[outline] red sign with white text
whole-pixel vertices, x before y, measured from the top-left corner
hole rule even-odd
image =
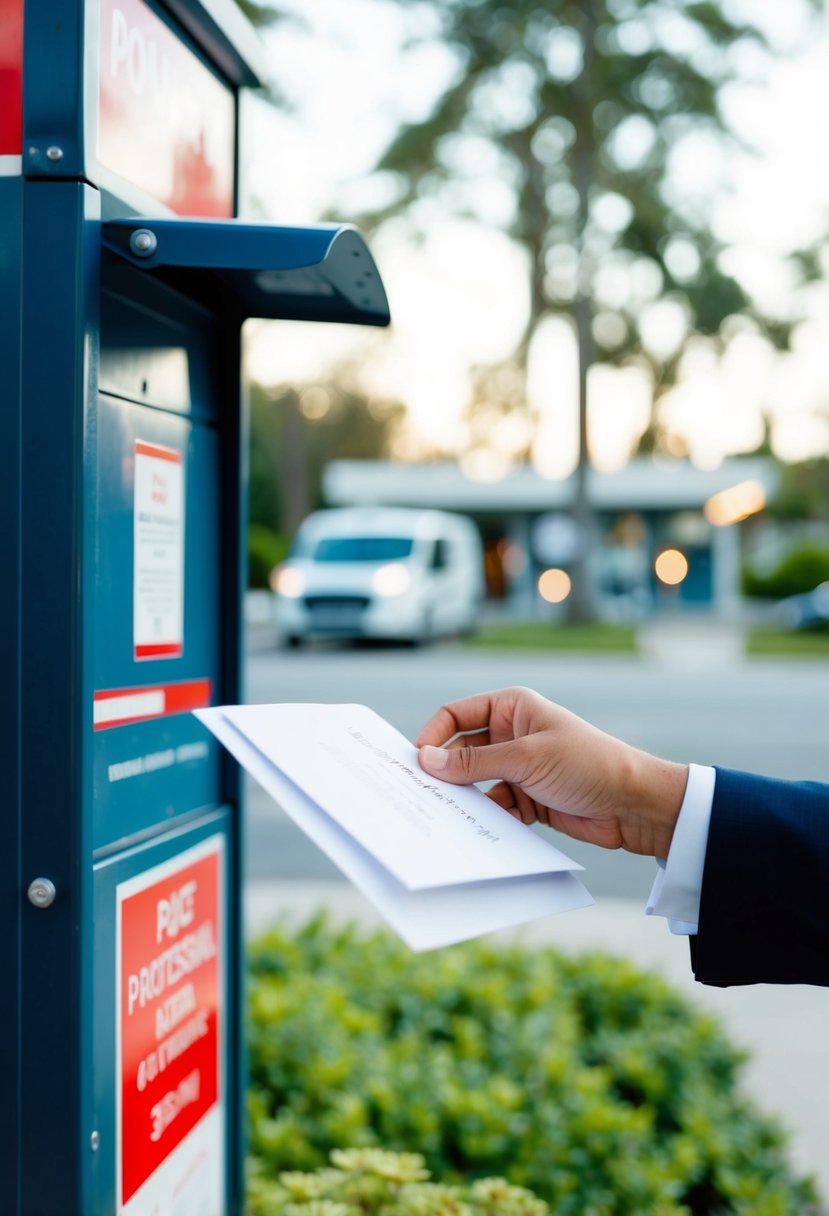
[[[220,1211],[222,1178],[205,1188],[211,1157],[223,1157],[221,1122],[213,1119],[208,1139],[198,1133],[210,1114],[222,1101],[221,1069],[222,879],[222,837],[216,837],[116,887],[118,948],[117,988],[118,1098],[118,1213],[153,1212],[157,1192],[181,1195],[181,1211]],[[192,1205],[186,1204],[186,1186],[198,1186]]]
[[[3,0],[0,4],[0,156],[12,155],[19,156],[22,150],[22,65],[23,43],[23,0]]]
[[[186,44],[141,0],[101,0],[98,163],[181,215],[231,217],[234,209],[235,101],[233,91],[222,83]]]
[[[210,706],[211,700],[211,681],[206,678],[194,680],[127,688],[96,690],[93,696],[93,729],[97,731],[187,712]]]

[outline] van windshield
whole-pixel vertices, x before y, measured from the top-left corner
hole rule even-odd
[[[409,537],[368,536],[343,536],[320,539],[313,551],[312,559],[317,562],[389,562],[408,557],[412,552],[413,540]]]

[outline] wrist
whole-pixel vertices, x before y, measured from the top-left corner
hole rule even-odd
[[[626,820],[630,827],[632,851],[667,859],[687,784],[689,771],[687,765],[665,760],[631,748],[627,788],[629,793]]]

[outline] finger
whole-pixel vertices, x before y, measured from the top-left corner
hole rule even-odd
[[[493,693],[482,693],[444,705],[429,720],[421,730],[415,740],[415,746],[420,747],[426,745],[439,746],[460,732],[483,730],[487,728],[490,721]]]
[[[535,801],[519,787],[502,781],[493,786],[487,793],[490,798],[525,824],[531,824],[537,821],[538,816]]]
[[[486,791],[487,796],[498,805],[504,809],[511,811],[515,809],[515,794],[513,788],[507,782],[499,781]]]
[[[535,800],[519,788],[515,790],[515,800],[517,815],[525,825],[530,825],[536,822],[538,818],[537,809]]]
[[[421,767],[432,775],[454,784],[469,784],[479,781],[499,778],[514,784],[520,784],[529,777],[526,748],[523,740],[519,740],[479,747],[465,745],[455,748],[442,748],[427,744],[420,749],[419,760]]]
[[[512,786],[506,782],[500,782],[487,791],[487,796],[520,822],[528,825],[537,821],[537,814],[534,802],[517,787]]]

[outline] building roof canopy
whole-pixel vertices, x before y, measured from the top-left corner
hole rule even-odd
[[[520,467],[498,481],[478,481],[465,476],[456,461],[410,464],[391,461],[343,460],[331,462],[325,471],[323,489],[328,505],[410,505],[480,513],[526,514],[570,507],[575,493],[575,476],[560,480],[547,479],[528,466]],[[591,469],[588,479],[589,498],[599,510],[621,510],[666,511],[700,509],[711,495],[744,481],[758,481],[770,497],[777,485],[777,472],[773,461],[761,457],[728,458],[717,469],[701,469],[684,460],[636,459],[612,474]]]

